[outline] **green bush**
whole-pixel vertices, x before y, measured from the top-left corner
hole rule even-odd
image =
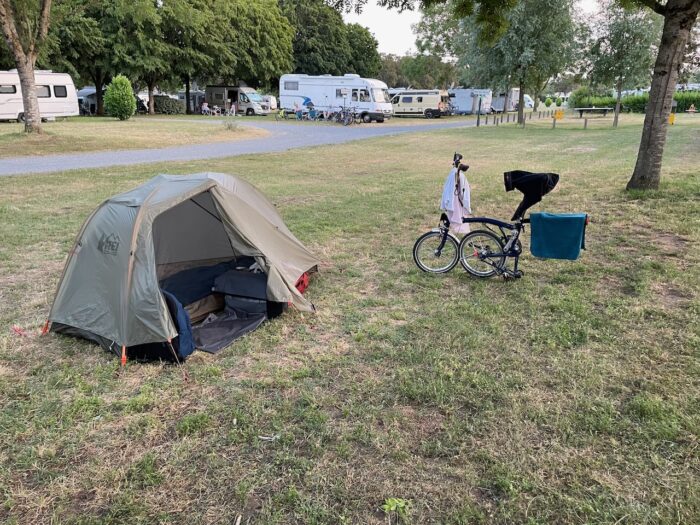
[[[695,104],[696,109],[700,108],[700,91],[693,91],[689,92],[678,92],[674,94],[674,99],[677,103],[676,110],[677,113],[682,113],[688,110],[691,104]],[[632,95],[623,97],[621,102],[625,110],[637,113],[644,113],[644,112],[649,100],[649,94],[647,93],[641,95]]]
[[[185,106],[184,102],[169,97],[164,95],[156,95],[154,98],[154,107],[155,113],[166,114],[185,114]]]
[[[555,103],[557,107],[561,107],[563,102],[561,97],[557,97]]]
[[[545,101],[544,103],[547,108],[549,108],[552,104],[552,99],[548,97]]]
[[[104,103],[106,111],[111,115],[121,120],[127,120],[135,113],[136,107],[136,103],[135,98],[131,84],[128,78],[122,75],[117,75],[107,87],[104,97]]]

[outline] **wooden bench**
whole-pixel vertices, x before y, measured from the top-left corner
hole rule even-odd
[[[614,111],[614,108],[606,107],[592,107],[590,108],[574,108],[574,112],[575,111],[579,112],[581,119],[584,113],[602,113],[604,117],[609,112]]]

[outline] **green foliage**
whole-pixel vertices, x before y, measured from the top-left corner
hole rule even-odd
[[[346,27],[346,32],[350,48],[350,58],[346,72],[356,73],[363,77],[376,77],[380,70],[381,66],[380,56],[377,50],[378,42],[368,29],[357,24],[348,24]]]
[[[381,54],[381,69],[377,78],[383,81],[390,87],[410,87],[422,89],[446,88],[455,83],[457,79],[456,69],[453,63],[444,61],[438,55],[421,55],[413,56],[409,55],[401,57],[390,54]]]
[[[690,108],[691,104],[694,104],[696,109],[700,110],[700,91],[690,91],[688,92],[679,92],[675,93],[673,98],[677,102],[676,111],[678,113],[686,112]],[[637,113],[643,113],[649,101],[649,94],[646,93],[641,95],[631,95],[622,98],[622,104],[625,110]]]
[[[508,27],[500,37],[485,45],[490,35],[485,35],[476,15],[460,22],[460,32],[454,37],[452,46],[465,84],[502,90],[516,86],[522,86],[533,94],[536,100],[546,87],[548,81],[562,72],[574,61],[576,52],[576,28],[573,21],[573,2],[553,0],[523,0],[507,13]]]
[[[557,107],[561,107],[563,102],[562,98],[561,97],[557,97],[555,103]]]
[[[161,114],[185,114],[185,106],[183,102],[179,100],[173,99],[168,96],[162,95],[156,95],[154,99],[155,112]]]
[[[117,75],[108,86],[105,93],[104,100],[106,109],[109,114],[121,120],[127,120],[136,112],[136,103],[131,83],[128,78],[123,75]]]
[[[572,92],[569,98],[568,105],[569,108],[584,107],[614,107],[616,103],[615,97],[600,91],[595,91],[589,87],[582,87]]]
[[[545,105],[548,109],[552,104],[552,99],[548,97],[547,97],[545,101],[544,102]]]
[[[186,415],[178,422],[176,426],[177,434],[180,436],[194,435],[203,431],[210,425],[210,417],[205,413],[195,413]]]
[[[624,89],[634,87],[640,83],[646,85],[650,80],[653,61],[654,43],[660,40],[660,28],[657,17],[647,10],[626,9],[612,2],[605,5],[598,29],[599,35],[591,47],[590,56],[592,67],[590,75],[593,85],[615,88],[618,93]]]
[[[330,7],[322,0],[281,0],[280,4],[283,12],[295,29],[293,42],[294,72],[314,75],[323,74],[341,75],[347,72],[347,68],[350,62],[352,53],[343,19],[339,12]]]
[[[400,498],[387,498],[381,507],[384,513],[391,519],[392,514],[397,516],[398,523],[405,523],[407,522],[410,505],[410,501]]]

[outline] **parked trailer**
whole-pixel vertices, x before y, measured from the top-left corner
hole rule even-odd
[[[280,95],[279,99],[280,107],[290,111],[302,110],[311,106],[318,110],[325,111],[331,111],[343,107],[353,107],[365,122],[377,121],[382,122],[392,116],[392,107],[385,83],[374,79],[363,78],[356,74],[346,74],[342,76],[334,76],[328,75],[314,76],[303,74],[287,74],[280,77],[279,91]]]
[[[509,93],[508,102],[508,107],[505,111],[515,111],[518,109],[519,97],[520,92],[519,88],[512,88]],[[503,112],[505,100],[505,93],[501,93],[500,95],[492,100],[491,106],[494,112],[499,113]],[[526,109],[530,108],[534,108],[534,101],[528,94],[524,94],[524,104]]]
[[[491,112],[492,95],[492,91],[488,89],[475,89],[455,88],[448,90],[450,103],[455,114],[465,115],[476,114],[479,110],[479,100],[481,97],[481,114],[487,114]]]
[[[57,117],[78,116],[79,112],[77,93],[72,78],[67,74],[38,69],[35,73],[36,91],[41,119],[53,119]],[[11,120],[24,121],[24,107],[21,87],[17,70],[13,69],[9,71],[0,71],[0,120],[6,121]]]

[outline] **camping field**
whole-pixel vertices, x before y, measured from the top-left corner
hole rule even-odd
[[[290,152],[196,162],[0,178],[0,522],[12,524],[445,524],[698,524],[700,520],[700,119],[681,116],[669,131],[660,192],[625,193],[641,134],[640,117],[630,116],[617,131],[599,126],[551,129],[551,122],[532,123],[525,131],[506,126],[412,134]],[[162,173],[190,173],[203,170],[237,173],[258,186],[278,207],[290,228],[323,262],[307,293],[318,309],[316,314],[286,313],[214,356],[197,352],[183,367],[131,362],[122,370],[117,357],[85,342],[52,335],[39,337],[65,258],[83,219],[104,199]],[[560,172],[559,187],[534,209],[557,212],[584,211],[591,214],[586,250],[576,262],[521,258],[524,278],[515,282],[471,279],[460,267],[443,276],[420,274],[410,257],[414,239],[437,223],[439,198],[454,150],[462,152],[468,165],[474,212],[509,219],[521,196],[503,191],[502,173],[513,168]]]

